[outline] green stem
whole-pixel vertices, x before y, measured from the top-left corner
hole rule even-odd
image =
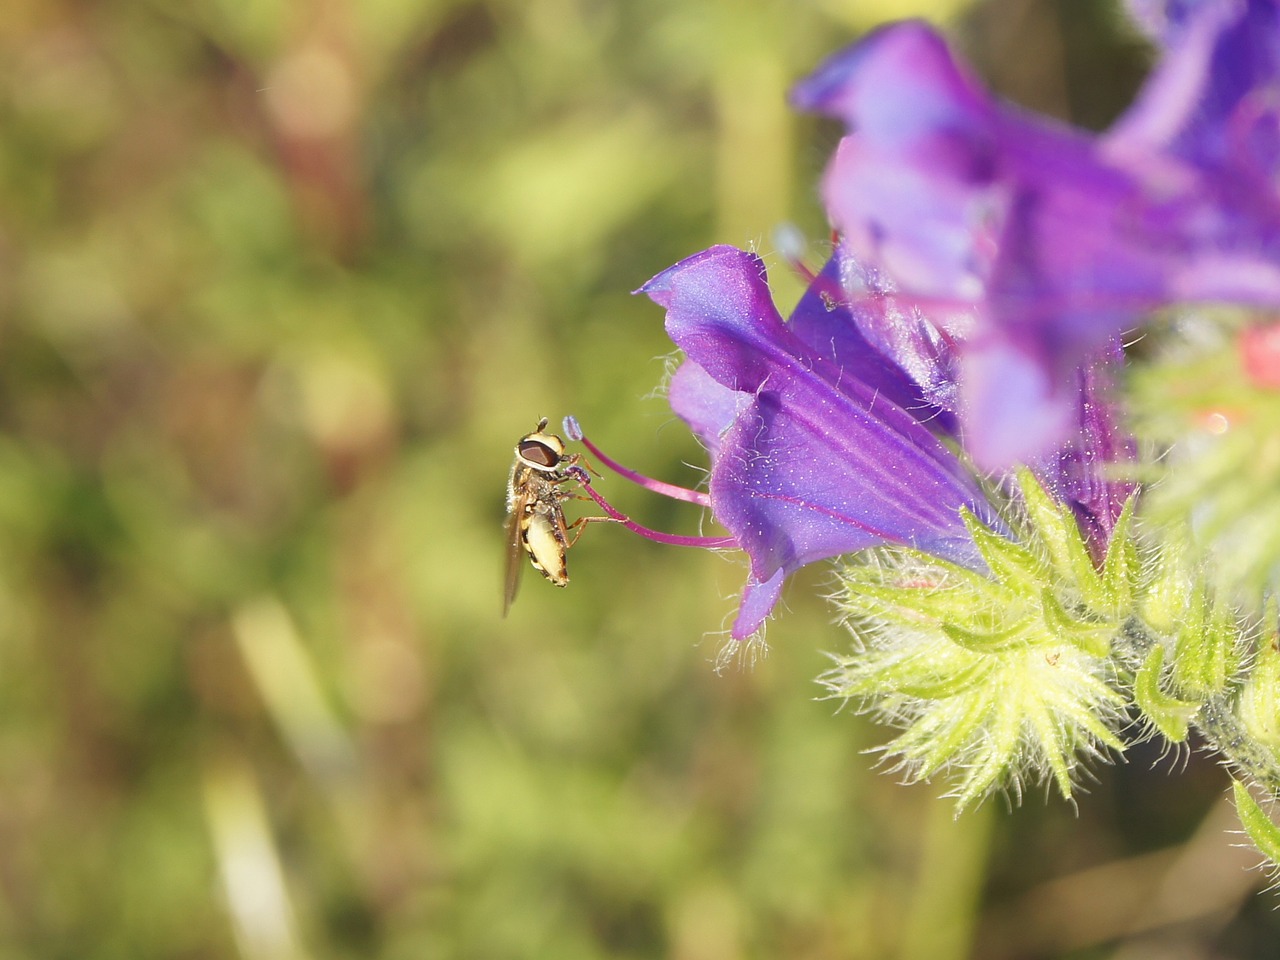
[[[1212,747],[1224,756],[1232,766],[1273,794],[1280,793],[1280,764],[1274,751],[1251,736],[1236,714],[1230,699],[1224,695],[1216,695],[1207,699],[1199,710],[1194,723]]]

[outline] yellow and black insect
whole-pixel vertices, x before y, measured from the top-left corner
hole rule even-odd
[[[576,496],[565,487],[568,482],[581,482],[568,470],[581,460],[580,454],[567,454],[562,438],[545,431],[549,421],[543,417],[534,431],[522,437],[515,447],[515,457],[508,484],[506,534],[506,569],[503,612],[505,616],[515,598],[523,569],[522,554],[527,554],[534,568],[556,586],[565,587],[568,582],[566,554],[576,540],[587,517],[567,526],[563,511],[564,502]]]

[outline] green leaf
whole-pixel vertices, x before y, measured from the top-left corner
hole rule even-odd
[[[964,648],[975,652],[992,654],[1028,645],[1027,629],[1030,624],[1030,618],[1024,618],[990,630],[970,629],[951,622],[945,622],[940,625],[941,631],[951,641]]]
[[[1113,611],[1122,617],[1128,613],[1133,604],[1141,576],[1141,565],[1133,532],[1133,520],[1137,498],[1136,494],[1127,500],[1113,529],[1104,561],[1102,573],[1104,586],[1110,597]]]
[[[1280,865],[1280,828],[1270,819],[1253,798],[1245,785],[1233,779],[1233,790],[1237,814],[1247,834],[1255,845],[1273,866]]]
[[[1256,653],[1252,660],[1247,680],[1240,692],[1239,703],[1239,717],[1250,737],[1274,752],[1280,749],[1280,650],[1277,646],[1278,639],[1274,625],[1277,619],[1275,599],[1268,602],[1264,622],[1271,625],[1266,633],[1259,640]]]
[[[977,548],[990,568],[995,581],[1003,584],[1016,594],[1025,595],[1034,595],[1048,575],[1048,569],[1026,547],[989,528],[966,509],[962,514],[962,518]]]
[[[1190,721],[1199,708],[1199,703],[1180,700],[1167,694],[1161,689],[1160,682],[1164,660],[1164,648],[1157,643],[1151,650],[1136,676],[1134,691],[1135,701],[1144,714],[1164,737],[1174,743],[1181,743],[1186,739]]]
[[[1001,709],[998,704],[993,716],[989,719],[983,731],[984,739],[972,760],[972,764],[964,769],[962,783],[956,794],[956,808],[961,811],[989,792],[994,786],[1008,777],[1021,755],[1019,748],[1022,716],[1016,711],[1007,708]]]
[[[1018,471],[1018,482],[1035,536],[1045,549],[1055,573],[1060,580],[1076,587],[1086,605],[1102,610],[1109,605],[1110,597],[1093,563],[1078,525],[1070,510],[1053,499],[1029,470],[1023,468]]]
[[[1201,698],[1224,691],[1237,662],[1236,649],[1238,631],[1233,612],[1224,604],[1216,603],[1205,580],[1198,578],[1189,590],[1181,629],[1177,630],[1172,663],[1172,679],[1175,689],[1183,694]]]
[[[1026,719],[1036,731],[1036,738],[1044,754],[1044,759],[1062,796],[1067,799],[1072,798],[1070,747],[1064,743],[1064,731],[1044,703],[1034,703],[1027,711]]]
[[[1046,587],[1041,594],[1041,607],[1045,626],[1056,636],[1095,657],[1102,658],[1109,654],[1112,640],[1118,625],[1114,623],[1082,621],[1074,617],[1063,607],[1054,590]]]

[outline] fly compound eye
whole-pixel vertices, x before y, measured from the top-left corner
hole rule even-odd
[[[558,450],[547,442],[538,439],[526,438],[519,442],[517,453],[520,459],[532,467],[550,470],[559,466],[563,456],[562,449]]]

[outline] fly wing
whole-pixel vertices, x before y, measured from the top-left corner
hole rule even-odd
[[[506,617],[518,591],[525,563],[520,531],[520,512],[510,512],[506,520],[505,531],[506,535],[505,550],[505,579],[503,609],[503,616]]]
[[[524,567],[524,551],[521,539],[521,518],[525,511],[525,504],[527,497],[523,484],[518,483],[518,469],[514,465],[508,485],[507,510],[504,547],[505,561],[505,572],[503,602],[503,617],[506,617],[518,591]]]

